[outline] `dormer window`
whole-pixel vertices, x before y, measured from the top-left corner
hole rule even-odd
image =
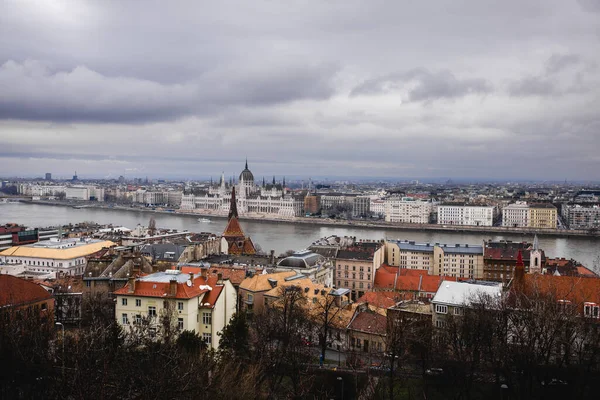
[[[599,318],[600,316],[600,306],[595,303],[587,302],[585,303],[584,304],[584,315],[585,317],[594,318]]]

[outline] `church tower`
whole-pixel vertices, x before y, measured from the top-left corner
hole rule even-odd
[[[228,222],[223,234],[224,237],[228,244],[228,254],[245,255],[253,255],[257,253],[250,237],[246,237],[238,220],[239,216],[238,213],[235,187],[232,187],[231,202],[228,217]]]
[[[539,248],[539,241],[536,233],[534,237],[533,246],[530,252],[530,258],[529,273],[542,273],[542,254]]]

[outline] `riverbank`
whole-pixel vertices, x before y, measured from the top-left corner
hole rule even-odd
[[[257,222],[265,222],[281,224],[294,224],[313,225],[342,228],[355,228],[411,231],[427,231],[451,233],[480,233],[500,235],[533,235],[553,237],[571,237],[600,238],[600,232],[593,232],[577,230],[537,229],[501,227],[461,226],[430,224],[419,224],[391,223],[383,221],[341,220],[302,217],[288,218],[279,218],[260,216],[240,216],[240,220],[245,220]],[[67,202],[35,200],[21,202],[28,204],[81,208],[95,208],[112,210],[137,211],[148,213],[170,214],[210,218],[227,219],[226,215],[212,213],[157,209],[111,205],[96,203]]]

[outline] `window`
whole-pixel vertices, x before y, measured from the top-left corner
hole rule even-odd
[[[594,303],[585,303],[584,308],[584,314],[586,317],[595,318],[599,318],[600,316],[600,306],[599,306]]]
[[[41,308],[42,311],[47,310],[47,303],[42,303]]]
[[[184,328],[184,322],[183,318],[178,318],[177,329],[179,330],[183,330]]]
[[[135,324],[139,324],[138,325],[142,323],[142,318],[140,314],[137,314],[135,317]]]
[[[148,309],[148,316],[151,317],[156,317],[156,307],[154,306],[149,306]]]
[[[464,311],[463,309],[458,307],[454,307],[453,311],[454,315],[464,315]]]
[[[129,323],[128,319],[128,315],[125,313],[123,313],[122,316],[122,324],[124,325],[128,325]]]
[[[202,314],[202,318],[203,324],[208,325],[212,324],[212,314],[209,312],[203,312]]]
[[[212,337],[211,333],[203,333],[202,337],[204,342],[209,346],[210,346],[212,341]]]
[[[86,283],[86,287],[89,287],[87,288],[91,287],[91,281],[87,280]]]
[[[253,302],[253,294],[248,293],[247,298],[248,302],[251,303]]]
[[[436,323],[435,324],[437,328],[442,328],[446,327],[446,322],[444,321],[436,320]]]
[[[127,298],[122,298],[122,306],[127,306]]]
[[[184,309],[184,303],[182,302],[178,302],[177,308],[179,309],[177,310],[181,310],[180,311]]]
[[[436,304],[435,307],[435,309],[436,313],[443,314],[447,314],[448,308],[447,306],[443,305]]]
[[[141,307],[141,299],[137,299],[135,300],[136,304],[136,307]]]

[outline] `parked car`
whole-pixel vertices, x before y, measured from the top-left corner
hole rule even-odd
[[[430,368],[425,371],[425,374],[428,376],[441,376],[445,373],[444,372],[442,368]]]

